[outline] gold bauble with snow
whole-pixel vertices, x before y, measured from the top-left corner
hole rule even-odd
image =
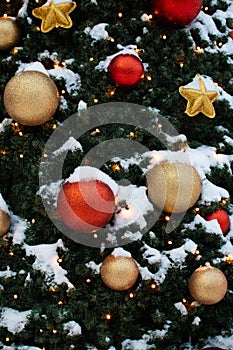
[[[189,287],[190,293],[194,299],[200,303],[208,305],[216,304],[223,299],[227,291],[228,285],[227,279],[221,270],[215,267],[211,266],[202,266],[194,271],[190,278],[189,283]]]
[[[55,84],[51,78],[42,72],[36,71],[25,71],[12,77],[8,82],[5,88],[3,99],[5,108],[10,117],[15,121],[21,124],[29,126],[34,126],[42,124],[51,119],[57,109],[59,101],[59,93]]]
[[[168,213],[179,213],[184,212],[193,206],[197,201],[201,192],[201,180],[197,171],[194,167],[189,164],[176,162],[172,163],[167,161],[164,161],[155,165],[149,172],[147,176],[147,180],[148,196],[152,203],[162,210]]]
[[[135,261],[132,257],[126,256],[115,256],[112,254],[105,258],[102,264],[100,269],[100,273],[102,280],[106,286],[112,289],[120,291],[126,290],[132,287],[136,281],[138,277],[139,271],[137,265]]]

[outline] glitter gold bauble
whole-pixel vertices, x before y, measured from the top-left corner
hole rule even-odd
[[[136,281],[138,277],[139,271],[136,263],[134,259],[130,257],[126,256],[115,256],[112,254],[105,258],[101,266],[100,271],[101,278],[105,285],[110,288],[116,290],[121,291],[126,290],[132,287]]]
[[[21,35],[20,33],[20,29],[18,24],[15,20],[11,18],[6,16],[7,17],[2,16],[4,17],[0,17],[0,51],[7,51],[11,49],[19,43]]]
[[[215,267],[211,266],[204,266],[195,270],[191,276],[189,282],[189,287],[190,293],[195,300],[202,304],[211,305],[217,303],[223,299],[227,291],[228,285],[227,280],[225,276],[221,270]]]
[[[10,227],[10,215],[4,211],[5,210],[0,209],[0,237],[3,237],[8,231]]]
[[[194,205],[200,196],[201,190],[201,180],[198,173],[194,167],[188,164],[175,162],[171,163],[167,161],[164,161],[155,165],[149,172],[147,176],[147,181],[148,195],[150,199],[157,207],[166,212],[171,213],[179,213],[184,212]]]
[[[59,101],[59,92],[53,80],[45,74],[38,71],[25,71],[12,77],[8,82],[5,88],[3,98],[6,111],[15,121],[23,125],[32,126],[40,125],[51,119],[57,109]]]

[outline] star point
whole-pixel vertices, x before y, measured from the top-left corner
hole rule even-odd
[[[187,100],[188,100],[187,106],[185,112],[188,116],[192,117],[200,113],[202,113],[208,117],[210,118],[214,118],[215,116],[215,111],[213,106],[213,102],[216,100],[219,95],[217,91],[209,91],[207,90],[204,82],[201,78],[199,74],[198,75],[197,73],[196,78],[198,78],[199,84],[199,91],[198,89],[190,88],[186,88],[185,86],[181,86],[179,89],[180,94]]]
[[[52,1],[51,2],[48,6],[44,5],[40,7],[33,10],[32,13],[34,16],[42,20],[41,27],[41,31],[45,33],[48,32],[54,28],[62,27],[63,28],[70,28],[73,24],[71,19],[69,15],[76,7],[76,3],[72,1],[73,2],[64,2],[56,4]]]

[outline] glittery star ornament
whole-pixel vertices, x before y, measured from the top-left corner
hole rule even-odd
[[[218,95],[218,92],[213,90],[214,91],[208,91],[203,80],[199,74],[197,74],[194,78],[198,79],[199,85],[199,89],[192,88],[188,88],[182,85],[179,89],[180,94],[187,100],[188,100],[187,106],[185,112],[188,116],[192,117],[200,113],[202,113],[208,117],[210,118],[214,118],[215,116],[215,111],[213,106],[213,102],[217,99]]]
[[[51,1],[51,3],[47,6],[44,5],[40,7],[33,10],[32,13],[34,16],[42,20],[41,29],[41,31],[45,33],[50,31],[51,30],[56,27],[68,28],[72,27],[72,21],[69,15],[76,7],[76,3],[72,1],[73,2],[60,2],[58,3]]]

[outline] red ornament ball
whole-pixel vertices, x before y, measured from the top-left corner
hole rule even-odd
[[[110,187],[105,183],[99,180],[89,180],[85,181],[83,180],[78,182],[66,182],[63,186],[58,195],[57,206],[58,212],[63,222],[69,227],[76,231],[86,233],[94,232],[103,227],[110,221],[114,213],[115,209],[114,194]]]
[[[203,0],[151,0],[151,5],[153,13],[160,19],[167,23],[175,25],[179,27],[183,27],[191,22],[196,18],[202,8]]]
[[[233,31],[232,32],[231,30],[230,35],[233,40]]]
[[[217,219],[218,222],[222,231],[223,235],[227,234],[230,228],[230,219],[228,213],[223,209],[217,209],[216,211],[206,217],[206,220],[209,221],[215,219]]]
[[[144,76],[144,68],[142,63],[140,59],[136,56],[132,54],[119,54],[112,59],[109,65],[108,70],[111,79],[115,82],[116,86],[119,86],[127,89],[136,87],[140,82]]]

